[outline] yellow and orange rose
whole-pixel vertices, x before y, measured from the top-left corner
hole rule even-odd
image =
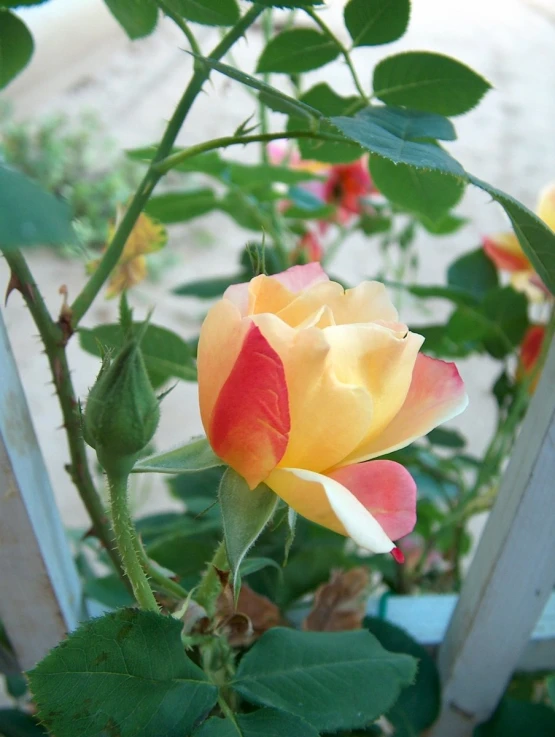
[[[424,339],[401,324],[382,283],[366,282],[348,291],[328,279],[318,262],[294,267],[272,277],[258,276],[248,283],[229,287],[223,298],[210,310],[201,331],[198,353],[198,369],[201,417],[213,451],[241,475],[253,491],[262,481],[302,516],[352,538],[358,545],[376,553],[391,552],[398,560],[403,557],[392,541],[411,533],[416,520],[416,486],[406,468],[390,460],[371,460],[405,446],[461,412],[468,403],[464,385],[454,364],[432,359],[419,352]]]

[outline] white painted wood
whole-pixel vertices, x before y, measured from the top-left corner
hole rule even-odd
[[[439,653],[439,665],[444,687],[444,710],[431,735],[435,737],[470,737],[474,725],[487,719],[493,712],[524,652],[532,632],[550,596],[555,583],[555,341],[551,347],[543,373],[514,448],[496,501],[466,579],[455,611]]]
[[[0,313],[0,605],[0,616],[22,669],[31,667],[84,618],[79,582],[45,468],[2,318]],[[60,443],[64,439],[60,431]]]

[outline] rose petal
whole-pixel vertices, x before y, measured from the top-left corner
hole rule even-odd
[[[376,519],[347,488],[333,478],[309,471],[295,468],[281,468],[273,471],[266,481],[269,487],[297,512],[308,519],[334,531],[352,538],[357,545],[375,553],[384,553],[392,551],[395,546]]]
[[[555,232],[555,183],[551,183],[541,192],[537,208],[537,213],[540,218],[551,230]]]
[[[508,232],[489,237],[483,238],[483,249],[498,269],[512,272],[524,270],[530,270],[531,266],[516,237],[513,233]]]
[[[270,278],[277,280],[291,292],[295,294],[300,292],[318,283],[329,281],[329,277],[324,271],[321,265],[315,262],[303,265],[298,265],[291,267],[285,271],[274,275]]]
[[[245,478],[250,487],[254,488],[261,483],[282,458],[287,446],[290,423],[287,386],[283,364],[279,356],[270,345],[257,326],[251,323],[238,356],[229,375],[220,392],[213,410],[208,435],[212,447],[215,453]]]
[[[542,348],[547,328],[543,325],[531,325],[526,332],[520,347],[520,357],[523,369],[527,374],[531,371],[536,363],[541,353]]]
[[[416,439],[425,435],[438,425],[451,419],[459,414],[466,408],[468,401],[463,382],[454,364],[419,354],[416,361],[409,390],[405,400],[398,413],[380,435],[362,444],[342,462],[341,466],[366,460],[385,454],[406,446]]]
[[[377,460],[343,467],[332,472],[329,476],[347,488],[373,516],[393,541],[411,533],[416,523],[416,483],[408,471],[401,465],[392,461]]]

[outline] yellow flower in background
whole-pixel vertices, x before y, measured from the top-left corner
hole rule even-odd
[[[511,282],[515,289],[526,294],[531,301],[543,301],[549,293],[542,281],[535,271],[533,266],[524,252],[515,234],[511,231],[484,238],[483,249],[499,270],[506,271],[511,274]],[[551,230],[555,231],[555,183],[552,183],[543,190],[540,196],[536,210],[537,215]]]
[[[201,330],[198,352],[198,374],[201,417],[209,441],[215,453],[244,478],[253,491],[262,481],[303,517],[351,538],[361,547],[377,553],[391,552],[398,561],[403,557],[393,542],[411,532],[416,520],[416,484],[406,469],[395,461],[375,459],[403,447],[464,410],[468,399],[455,365],[420,354],[423,338],[402,325],[382,283],[368,281],[346,291],[328,278],[318,263],[313,262],[270,277],[261,275],[244,284],[232,286],[208,313]]]
[[[128,238],[121,256],[109,279],[106,295],[107,299],[113,298],[144,280],[148,274],[146,255],[159,251],[167,243],[167,232],[164,226],[144,213],[142,213],[137,220]],[[119,209],[117,215],[116,222],[110,226],[107,243],[110,242],[125,212],[123,209]],[[94,272],[99,264],[100,258],[89,263],[87,267],[88,274]]]

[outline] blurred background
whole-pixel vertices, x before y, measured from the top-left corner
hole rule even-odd
[[[131,189],[140,171],[127,164],[120,150],[157,142],[190,75],[192,63],[179,30],[165,18],[152,36],[131,43],[100,0],[58,0],[20,12],[35,36],[36,52],[30,66],[2,94],[0,113],[0,145],[8,133],[29,147],[24,121],[50,120],[35,145],[41,148],[46,175],[55,173],[56,166],[65,166],[82,185],[81,195],[91,208],[107,191],[112,198]],[[555,177],[555,0],[466,0],[463,4],[441,0],[414,0],[409,33],[386,48],[358,48],[353,57],[363,83],[367,85],[374,64],[385,56],[405,49],[434,51],[454,56],[487,78],[494,87],[477,109],[457,120],[458,141],[447,146],[465,168],[534,208],[539,191]],[[150,278],[129,293],[138,320],[155,304],[154,320],[187,338],[196,335],[208,303],[168,293],[172,287],[193,279],[236,272],[237,255],[253,236],[220,211],[198,218],[185,226],[170,226],[170,243],[153,263]],[[66,472],[67,453],[58,404],[48,380],[48,369],[33,324],[16,292],[3,312],[63,520],[70,527],[83,527],[88,519]],[[418,283],[443,284],[447,264],[459,254],[477,247],[483,236],[508,228],[503,213],[484,193],[470,187],[456,212],[470,221],[456,233],[439,238],[419,233]],[[177,142],[185,145],[232,133],[257,107],[242,86],[214,73],[197,101]],[[498,365],[486,356],[457,361],[470,395],[470,408],[452,424],[468,435],[470,452],[481,454],[494,427],[495,409],[490,389]],[[63,301],[59,289],[64,284],[72,301],[86,280],[84,255],[43,250],[29,252],[29,261],[49,308],[57,315]],[[202,432],[198,410],[196,384],[180,382],[162,406],[162,423],[155,442],[159,450],[175,446]],[[356,233],[348,239],[329,269],[351,285],[378,272],[380,258],[374,241]],[[98,370],[99,361],[82,350],[74,339],[68,348],[76,391],[84,400]],[[136,510],[168,509],[172,503],[160,478],[149,475],[134,491]],[[234,49],[234,61],[246,72],[252,71],[263,44],[262,30],[255,26]],[[342,61],[307,75],[307,85],[324,79],[344,96],[353,92],[352,81]],[[424,315],[405,299],[401,314],[406,323],[436,322],[445,316],[446,303],[428,301],[429,313]],[[87,315],[85,326],[115,320],[117,299],[107,303],[101,296]],[[341,0],[330,0],[323,17],[340,37],[348,37],[343,26]],[[219,30],[197,25],[197,38],[204,52],[218,42]],[[252,160],[260,152],[256,147],[230,150],[233,159]],[[93,241],[102,218],[101,205],[85,225]],[[84,142],[86,169],[80,172],[81,158],[70,153]],[[7,285],[9,274],[4,261],[0,263],[0,284]],[[86,180],[90,169],[98,172],[95,182]]]

